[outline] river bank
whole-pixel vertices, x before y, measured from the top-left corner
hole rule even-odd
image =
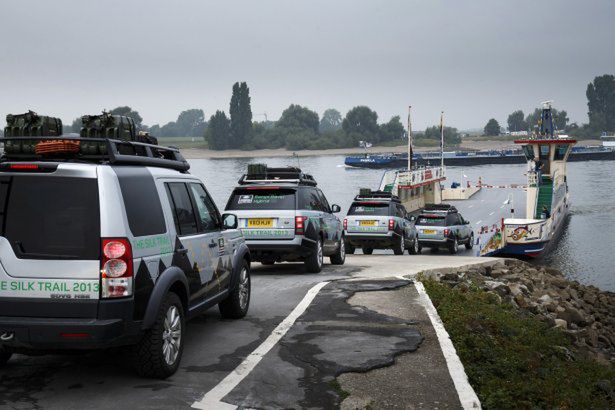
[[[351,148],[345,148],[314,150],[306,150],[292,151],[281,148],[279,149],[267,149],[246,151],[242,150],[226,150],[220,151],[188,146],[184,147],[179,144],[181,151],[185,158],[192,159],[246,158],[281,157],[290,157],[297,156],[301,157],[316,156],[351,155],[368,153],[372,154],[391,153],[403,153],[407,152],[407,145],[391,146],[374,146],[367,149],[357,147]],[[462,141],[459,148],[471,150],[493,150],[510,148],[515,144],[509,140],[476,140],[468,139]],[[421,152],[438,150],[438,147],[420,147],[414,147],[414,152]],[[583,145],[600,145],[601,141],[596,140],[583,141]],[[164,144],[174,145],[172,139],[165,139]]]
[[[472,288],[481,289],[490,295],[496,303],[508,305],[521,312],[535,317],[552,329],[560,329],[570,340],[572,348],[571,352],[563,352],[572,358],[576,356],[593,359],[603,364],[615,366],[615,293],[601,290],[594,286],[587,286],[573,280],[567,280],[560,270],[549,267],[539,267],[514,259],[506,259],[503,265],[493,267],[489,266],[477,265],[468,268],[427,271],[423,275],[428,278],[434,278],[454,289],[466,292]]]

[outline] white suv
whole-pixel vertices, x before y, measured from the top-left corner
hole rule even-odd
[[[221,216],[202,182],[187,172],[189,166],[176,149],[116,140],[84,138],[54,137],[59,141],[98,143],[107,147],[105,154],[94,156],[81,153],[56,154],[52,157],[12,154],[0,160],[0,365],[6,363],[14,352],[26,354],[46,350],[107,348],[114,346],[137,345],[134,361],[138,374],[163,379],[177,371],[184,347],[186,320],[217,304],[223,317],[240,318],[246,315],[250,300],[250,254],[233,215]],[[21,140],[49,142],[49,138],[12,138],[4,138],[18,144]]]

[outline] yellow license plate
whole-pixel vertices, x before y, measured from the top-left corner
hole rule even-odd
[[[359,220],[359,225],[362,226],[375,226],[377,225],[377,221],[373,220],[361,220],[360,222]]]
[[[273,219],[268,219],[261,218],[257,219],[249,219],[248,222],[248,228],[272,228],[273,226]]]
[[[426,234],[436,234],[436,231],[434,230],[423,230],[423,233]]]

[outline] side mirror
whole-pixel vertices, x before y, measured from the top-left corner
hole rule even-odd
[[[406,219],[412,222],[414,222],[416,220],[416,216],[414,215],[412,215],[409,213],[406,214]]]
[[[466,220],[464,220],[464,225],[469,225],[470,223],[470,221]]]
[[[334,203],[331,207],[332,213],[339,213],[341,211],[341,207],[339,205],[335,204]]]
[[[224,214],[222,215],[223,223],[223,228],[224,230],[233,229],[237,229],[238,225],[238,219],[236,215],[232,214]]]

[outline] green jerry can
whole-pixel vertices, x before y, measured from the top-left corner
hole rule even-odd
[[[128,141],[136,141],[135,125],[133,119],[126,116],[112,115],[103,111],[102,115],[86,115],[81,118],[82,122],[82,127],[80,133],[81,138],[103,138]],[[103,155],[107,154],[107,147],[105,143],[101,142],[91,142],[81,141],[81,153],[85,155]]]
[[[60,136],[62,133],[62,121],[58,118],[46,116],[41,116],[31,110],[23,114],[10,114],[6,116],[7,125],[4,129],[4,137],[23,137],[34,136],[38,137],[51,136]],[[9,155],[12,154],[30,154],[34,156],[37,140],[23,140],[21,141],[9,141],[5,142],[5,153]]]

